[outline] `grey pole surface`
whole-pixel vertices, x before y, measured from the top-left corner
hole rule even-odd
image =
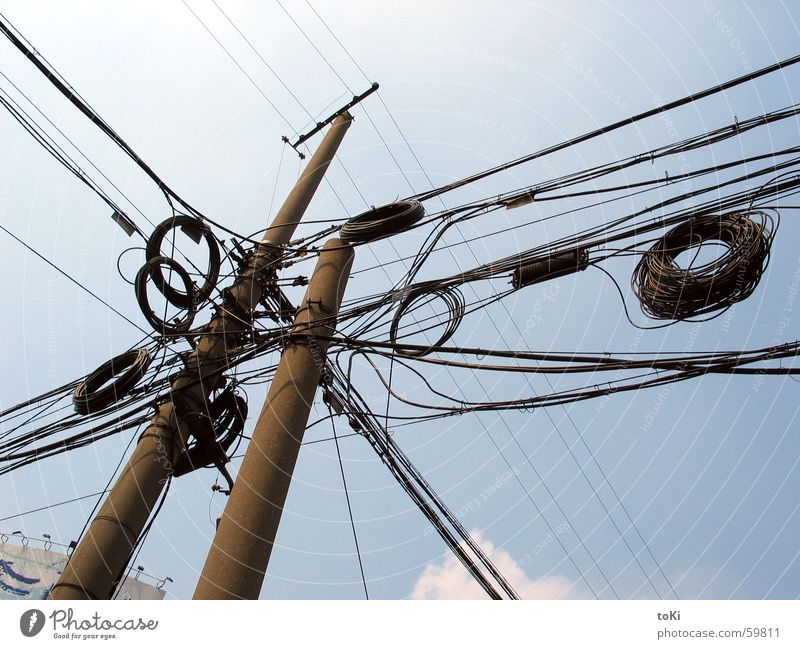
[[[239,318],[231,317],[226,309],[219,309],[186,362],[186,367],[172,383],[170,398],[161,404],[101,508],[70,558],[62,575],[50,593],[50,599],[109,599],[122,576],[133,549],[172,472],[177,455],[187,442],[191,432],[174,409],[177,402],[180,411],[204,411],[208,396],[221,383],[221,371],[238,345],[238,337],[248,326]],[[240,313],[251,314],[265,293],[273,263],[281,254],[281,246],[288,244],[353,119],[347,112],[335,119],[246,266],[229,290],[230,299]]]
[[[283,353],[208,555],[194,595],[194,599],[258,599],[313,400],[324,371],[328,341],[315,336],[330,337],[335,330],[336,318],[354,257],[352,248],[338,239],[331,239],[324,247],[292,329],[293,337]]]

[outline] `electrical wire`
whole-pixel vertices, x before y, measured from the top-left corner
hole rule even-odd
[[[654,319],[687,320],[727,308],[751,295],[755,290],[767,265],[773,236],[772,219],[765,211],[756,211],[748,213],[732,213],[719,216],[712,215],[694,218],[680,224],[663,235],[641,259],[635,269],[631,285],[646,314]],[[711,261],[682,267],[677,260],[678,256],[695,250],[695,260],[703,247],[708,247],[712,241],[725,249]]]
[[[347,507],[349,517],[352,530],[356,553],[364,591],[365,599],[369,600],[369,593],[365,576],[363,563],[351,504],[339,442],[335,424],[331,418],[333,435],[342,481]]]

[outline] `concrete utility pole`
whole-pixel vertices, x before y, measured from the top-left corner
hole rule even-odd
[[[257,599],[261,589],[314,396],[324,372],[328,342],[315,336],[331,336],[335,330],[336,318],[354,257],[352,248],[338,239],[332,239],[324,246],[292,330],[294,338],[284,351],[215,536],[194,595],[194,599]]]
[[[289,242],[352,120],[347,112],[335,119],[248,263],[229,290],[229,299],[239,317],[228,316],[229,307],[218,311],[186,363],[187,367],[171,384],[171,398],[160,406],[106,500],[70,559],[60,579],[51,591],[50,599],[109,599],[122,576],[132,551],[170,475],[177,456],[191,434],[181,412],[205,412],[208,394],[222,383],[221,370],[239,345],[240,335],[248,329],[242,319],[247,321],[268,288],[274,261],[281,256],[281,247]]]

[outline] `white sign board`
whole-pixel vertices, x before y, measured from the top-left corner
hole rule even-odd
[[[45,600],[65,567],[68,557],[64,554],[27,546],[4,543],[0,543],[0,599],[22,599]],[[116,599],[137,600],[162,600],[166,591],[127,576],[119,590]]]

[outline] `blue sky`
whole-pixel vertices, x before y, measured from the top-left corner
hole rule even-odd
[[[722,375],[535,412],[484,413],[395,428],[395,438],[461,519],[529,596],[667,597],[670,583],[681,598],[796,598],[800,581],[798,500],[797,387],[791,378]],[[334,165],[309,210],[307,219],[337,219],[445,183],[797,54],[798,8],[780,2],[509,2],[312,3],[380,91],[392,115],[373,96],[359,109]],[[297,176],[300,160],[279,138],[306,129],[310,118],[209,1],[188,1],[261,89],[243,75],[182,3],[4,2],[2,11],[179,194],[226,226],[247,234],[264,227]],[[640,332],[626,320],[614,284],[597,268],[525,289],[463,320],[453,344],[514,349],[637,352],[758,348],[795,339],[794,297],[799,284],[796,210],[783,215],[768,269],[754,295],[711,323]],[[7,316],[1,320],[0,405],[7,406],[83,375],[136,342],[142,335],[4,235],[0,265]],[[117,273],[117,256],[133,244],[109,218],[107,207],[35,145],[9,116],[0,114],[0,222],[145,328],[131,289]],[[360,437],[347,437],[341,447],[370,596],[384,598],[473,594],[443,545]],[[325,441],[303,447],[262,598],[359,598],[363,591],[334,445]],[[443,196],[448,207],[637,153],[794,103],[800,70],[790,69]],[[324,116],[369,83],[303,1],[283,3],[328,61],[318,54],[276,3],[218,2],[313,117]],[[172,577],[169,597],[190,598],[225,498],[210,490],[216,475],[210,470],[177,479],[138,560],[152,575]],[[623,215],[655,199],[644,196],[543,222],[558,207],[533,205],[481,217],[446,235],[446,245],[530,222],[528,227],[454,246],[425,263],[420,279],[445,276]],[[170,214],[155,187],[6,43],[1,43],[2,69],[156,224]],[[3,497],[0,518],[102,490],[131,437],[119,436],[0,478]],[[799,138],[797,121],[788,120],[711,149],[631,170],[622,179],[630,183],[794,145]],[[400,258],[415,254],[422,238],[413,232],[358,250],[346,300],[387,290],[406,273]],[[575,380],[426,370],[441,389],[500,400],[575,385]],[[65,543],[78,536],[95,502],[91,499],[0,523],[0,530],[50,535]],[[602,265],[622,285],[633,322],[650,326],[627,287],[635,259],[623,258]],[[381,414],[386,409],[386,391],[362,363],[353,378]],[[414,377],[399,371],[393,385],[405,395],[425,397]],[[141,251],[132,251],[119,262],[129,280],[141,263]],[[251,413],[259,410],[265,386],[248,387]],[[307,442],[331,436],[328,422],[307,431]],[[473,286],[480,296],[505,288],[500,279]],[[407,408],[392,400],[390,414],[403,415]]]

